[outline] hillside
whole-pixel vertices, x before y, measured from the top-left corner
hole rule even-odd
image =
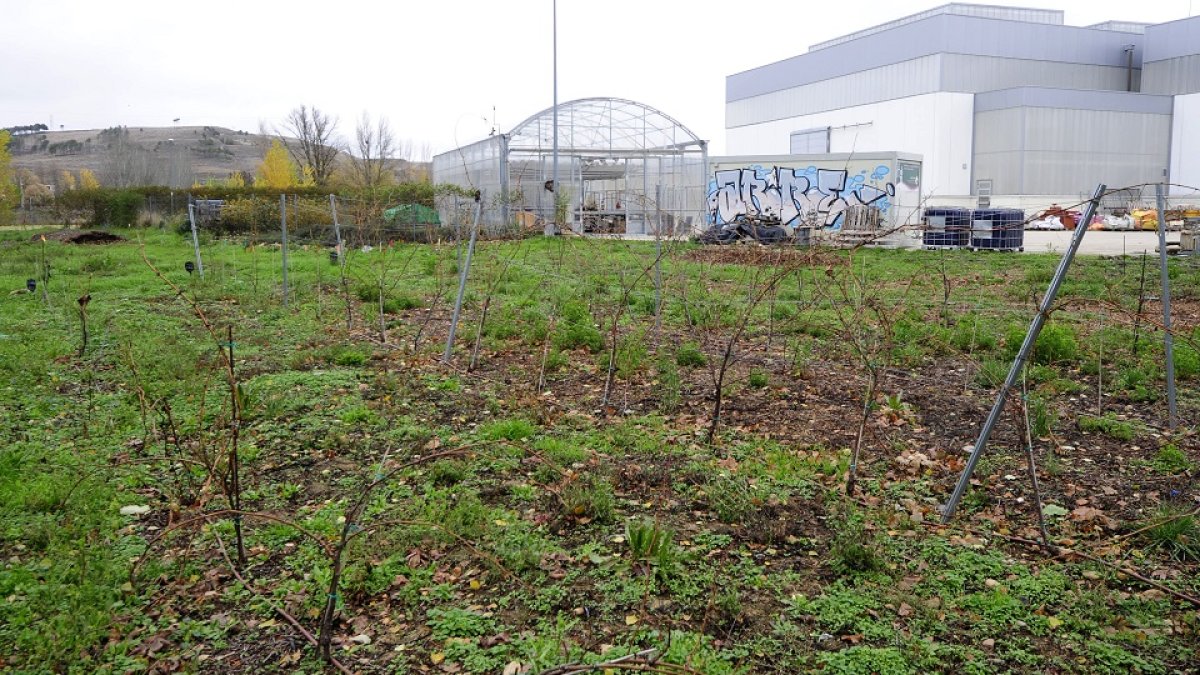
[[[106,129],[47,131],[13,136],[11,146],[14,167],[32,170],[48,185],[57,185],[59,173],[65,170],[77,175],[80,170],[90,169],[104,186],[161,185],[186,188],[198,180],[223,179],[236,172],[254,173],[273,137],[255,133],[212,126],[180,126],[176,127],[114,127]],[[395,170],[399,179],[407,179],[420,164],[397,160]]]
[[[92,170],[105,185],[145,182],[183,187],[208,178],[223,178],[236,171],[253,172],[259,163],[270,140],[267,136],[217,127],[138,127],[44,132],[13,137],[11,146],[14,166],[31,170],[43,178],[44,182],[53,183],[61,169],[76,173],[83,169]]]

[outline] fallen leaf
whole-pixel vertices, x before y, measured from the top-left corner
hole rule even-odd
[[[1048,503],[1043,506],[1043,514],[1048,517],[1054,517],[1067,515],[1068,511],[1063,507],[1052,503]]]
[[[435,652],[430,654],[430,660],[434,665],[438,665],[442,663],[445,659],[445,654],[441,652]]]
[[[1062,620],[1052,616],[1047,618],[1047,624],[1051,629],[1055,629],[1063,624]]]
[[[625,616],[625,624],[631,626],[639,622],[639,617],[633,614]]]

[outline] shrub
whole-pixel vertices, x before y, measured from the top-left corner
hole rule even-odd
[[[1030,394],[1028,405],[1029,418],[1032,436],[1037,437],[1043,437],[1048,436],[1052,429],[1056,416],[1053,411],[1048,406],[1046,400],[1039,396]]]
[[[1004,382],[1010,368],[1010,364],[996,360],[987,360],[980,364],[980,368],[974,377],[976,384],[985,387],[996,387]]]
[[[1106,415],[1102,417],[1088,416],[1081,416],[1078,421],[1079,429],[1084,432],[1097,432],[1115,439],[1123,441],[1131,441],[1135,435],[1134,426],[1129,422],[1120,420],[1110,415]]]
[[[830,547],[830,566],[840,575],[854,575],[882,570],[884,566],[873,537],[868,534],[863,518],[860,514],[848,512],[840,525]]]
[[[279,197],[248,196],[229,200],[222,205],[219,219],[215,228],[219,232],[225,234],[252,232],[278,232],[281,224]],[[323,235],[331,222],[328,200],[323,199],[305,198],[294,202],[288,199],[287,222],[289,235],[302,236]]]
[[[500,440],[519,441],[533,436],[538,428],[532,423],[524,419],[514,418],[495,421],[480,428],[479,433],[480,437],[489,440]]]
[[[1197,377],[1200,373],[1200,352],[1188,345],[1184,344],[1175,344],[1173,354],[1176,377],[1181,380],[1189,380]]]
[[[676,364],[682,367],[698,367],[706,365],[707,360],[697,343],[689,341],[683,343],[678,347],[675,357]]]
[[[643,369],[648,352],[643,331],[639,331],[627,336],[621,340],[617,349],[615,370],[617,376],[623,379],[628,379]],[[601,370],[608,370],[610,354],[607,350],[600,355],[598,364]]]
[[[755,499],[751,487],[746,479],[738,476],[717,476],[707,482],[704,488],[709,506],[721,522],[728,523],[734,523],[744,520],[755,507]]]
[[[1188,472],[1194,469],[1194,464],[1183,451],[1173,444],[1167,444],[1160,449],[1152,462],[1153,468],[1160,473],[1169,474],[1179,474]]]
[[[763,371],[757,368],[750,371],[748,383],[751,388],[759,389],[764,388],[768,385],[769,381],[767,374]]]
[[[970,316],[958,319],[950,334],[950,342],[953,347],[965,353],[971,353],[975,351],[990,351],[996,348],[996,337],[994,331],[994,327],[986,323],[978,317]]]
[[[603,339],[599,330],[592,325],[581,323],[561,323],[556,331],[554,341],[554,347],[559,350],[566,350],[584,347],[594,353],[601,351],[603,344]]]
[[[1044,326],[1035,344],[1030,359],[1033,363],[1045,365],[1053,363],[1074,361],[1078,355],[1078,347],[1074,330],[1070,326],[1059,324],[1050,324]],[[1006,351],[1011,356],[1015,356],[1023,342],[1027,329],[1023,327],[1012,327],[1006,337]]]
[[[342,348],[333,353],[333,360],[336,365],[350,367],[364,365],[368,360],[368,355],[355,349],[349,348]]]
[[[1168,507],[1159,511],[1152,520],[1159,523],[1143,531],[1140,535],[1148,547],[1160,549],[1178,561],[1200,561],[1200,527],[1194,515],[1186,514],[1179,510]]]
[[[613,518],[615,501],[612,485],[607,479],[596,477],[589,477],[576,480],[568,484],[562,491],[560,496],[567,515],[588,518],[601,523],[608,522]]]
[[[93,211],[91,221],[91,226],[129,226],[137,223],[139,212],[143,204],[143,196],[138,192],[131,190],[119,190],[101,189],[93,191],[91,203]]]
[[[428,473],[429,478],[434,485],[443,487],[455,485],[463,481],[467,476],[468,471],[464,463],[460,461],[450,460],[443,460],[434,463],[429,466]]]
[[[673,530],[656,522],[644,520],[628,520],[625,526],[625,536],[633,560],[652,562],[659,565],[668,565],[674,558]]]
[[[665,414],[671,414],[678,410],[681,399],[681,380],[676,362],[668,358],[660,358],[657,367],[657,389],[660,411]]]

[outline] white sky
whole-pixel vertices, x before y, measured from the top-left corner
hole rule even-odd
[[[387,117],[398,136],[429,143],[436,153],[484,137],[490,131],[493,105],[500,132],[552,104],[552,0],[269,1],[3,0],[0,9],[0,127],[41,122],[71,129],[125,126],[170,126],[177,116],[183,125],[210,125],[256,131],[261,123],[276,124],[294,107],[305,102],[338,116],[342,135],[349,136],[361,112]],[[558,0],[559,101],[600,95],[633,99],[661,109],[710,141],[713,155],[724,150],[724,88],[727,75],[805,52],[809,45],[945,3],[941,0],[838,1],[666,0]],[[1083,25],[1111,19],[1158,22],[1188,17],[1196,0],[1031,0],[1013,3],[997,0],[990,3],[1066,9],[1066,24]]]

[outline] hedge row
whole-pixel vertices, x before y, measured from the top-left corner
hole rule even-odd
[[[298,187],[283,189],[252,187],[226,187],[204,186],[181,191],[163,186],[142,186],[130,188],[106,188],[67,191],[58,196],[49,207],[61,215],[63,220],[83,220],[94,226],[123,226],[137,223],[139,212],[148,198],[165,205],[173,193],[180,208],[186,205],[188,196],[197,199],[219,199],[231,203],[237,202],[235,209],[238,213],[231,231],[250,230],[266,225],[267,211],[273,209],[273,220],[278,220],[278,203],[280,194],[300,196],[303,209],[315,219],[319,204],[327,204],[329,190],[315,187]],[[455,186],[437,186],[423,182],[402,184],[370,190],[356,189],[336,191],[338,198],[353,204],[369,204],[375,209],[407,203],[414,203],[433,208],[436,194],[465,192]]]

